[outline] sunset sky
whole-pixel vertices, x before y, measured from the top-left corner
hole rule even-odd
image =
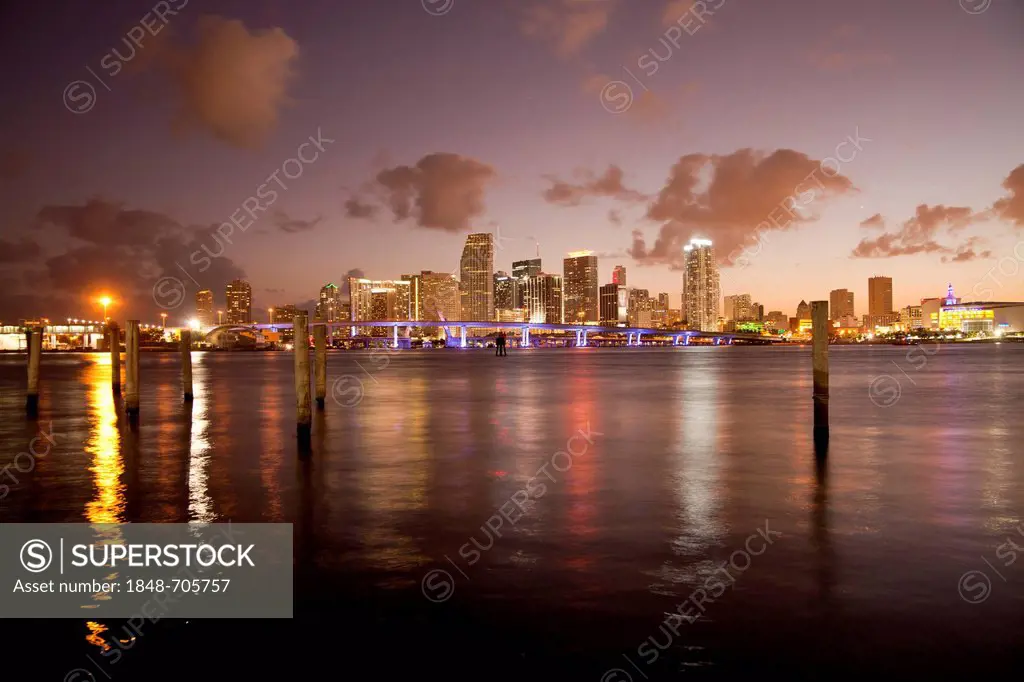
[[[1024,223],[1024,3],[1017,0],[704,0],[597,0],[377,0],[372,2],[236,0],[111,1],[63,4],[56,17],[48,2],[0,10],[3,103],[0,119],[0,187],[4,209],[0,239],[0,317],[100,315],[89,298],[105,289],[123,300],[117,316],[152,319],[175,298],[175,280],[185,287],[184,303],[170,306],[171,318],[191,316],[196,285],[213,289],[221,306],[225,281],[243,274],[253,285],[255,309],[313,299],[321,285],[355,271],[380,280],[422,270],[453,271],[468,232],[501,230],[496,270],[540,251],[546,272],[560,273],[565,252],[589,248],[599,253],[602,284],[617,263],[627,266],[629,284],[679,297],[681,246],[693,236],[714,239],[722,266],[722,295],[748,293],[768,309],[793,314],[799,300],[825,299],[835,287],[854,290],[857,315],[866,313],[868,276],[892,275],[897,307],[943,294],[949,281],[965,299],[1024,300]],[[805,196],[798,221],[763,228],[757,245],[757,229],[793,194]],[[219,244],[215,230],[234,216],[245,229],[233,225],[229,243]]]

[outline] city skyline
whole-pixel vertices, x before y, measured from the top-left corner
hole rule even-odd
[[[437,17],[415,4],[406,11],[377,5],[267,10],[224,0],[212,0],[168,17],[165,32],[142,43],[116,78],[99,65],[140,17],[139,7],[101,6],[75,16],[81,31],[71,40],[38,30],[46,61],[22,59],[14,39],[2,43],[12,63],[23,63],[0,134],[0,165],[6,202],[0,318],[84,314],[100,291],[122,298],[117,314],[147,318],[184,309],[201,288],[219,293],[235,277],[252,281],[255,309],[313,301],[324,282],[344,282],[351,273],[382,280],[425,269],[442,272],[458,269],[458,249],[469,232],[495,231],[496,270],[537,255],[550,264],[583,247],[595,251],[602,286],[616,263],[630,267],[630,285],[678,297],[683,244],[693,237],[715,241],[724,295],[749,292],[768,310],[790,310],[800,298],[827,300],[832,289],[846,288],[867,302],[866,278],[881,271],[895,277],[895,308],[932,296],[948,281],[958,282],[962,297],[987,280],[992,300],[1024,300],[1024,278],[1010,273],[1024,258],[1024,164],[1013,144],[1024,94],[1016,64],[1024,60],[1018,33],[1024,6],[998,1],[972,15],[955,2],[790,3],[783,9],[713,0],[713,15],[695,19],[684,1],[551,3],[542,29],[530,7],[461,3]],[[5,10],[4,30],[32,30],[52,23],[41,7]],[[393,61],[358,58],[390,40],[407,47]],[[253,68],[266,66],[264,88],[231,89]],[[200,82],[167,69],[168,57],[203,70]],[[946,98],[954,87],[964,107],[926,106]],[[87,67],[105,78],[89,101]],[[759,44],[756,60],[747,48],[768,32],[778,39]],[[388,81],[421,84],[387,92]]]

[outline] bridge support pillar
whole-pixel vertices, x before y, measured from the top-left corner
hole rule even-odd
[[[521,339],[521,347],[529,347],[531,343],[530,338],[530,329],[527,325],[522,328]]]
[[[684,335],[684,345],[690,345],[690,335],[686,334],[688,335]]]
[[[111,380],[112,390],[119,395],[121,391],[121,352],[120,331],[116,322],[110,322],[108,326],[108,334],[110,350],[111,372]]]
[[[582,335],[582,344],[585,348],[588,344],[587,337],[587,330],[583,330]]]
[[[677,335],[676,334],[673,338],[673,345],[679,345],[679,336]]]
[[[576,346],[578,347],[582,345],[582,330],[576,330]]]
[[[641,332],[637,332],[636,337],[636,341],[635,345],[640,346],[641,344],[641,338],[642,334]]]
[[[392,348],[397,349],[399,344],[398,337],[399,332],[398,331],[398,327],[397,325],[393,327],[393,341]]]
[[[467,326],[461,326],[461,333],[460,348],[467,348]]]
[[[627,334],[627,347],[632,346],[633,335],[631,332]]]

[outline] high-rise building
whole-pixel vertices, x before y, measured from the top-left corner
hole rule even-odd
[[[562,276],[541,273],[527,278],[524,299],[527,321],[534,323],[561,324],[564,318]]]
[[[762,322],[764,319],[764,306],[761,304],[756,302],[752,304],[751,313],[751,320],[753,321]]]
[[[626,275],[626,268],[622,265],[616,265],[613,270],[612,275],[612,283],[622,286],[627,286]]]
[[[201,290],[196,293],[196,318],[203,328],[212,327],[216,319],[214,311],[214,299],[212,291],[208,290]]]
[[[563,288],[565,315],[566,322],[572,324],[597,324],[599,316],[598,258],[590,251],[570,252],[563,262]]]
[[[507,272],[499,271],[494,274],[494,303],[495,311],[511,311],[517,307],[515,303],[517,288],[517,282],[514,277],[510,276]]]
[[[527,278],[541,273],[541,258],[512,262],[512,276],[517,282],[517,286],[515,294],[514,308],[521,309],[525,308],[524,302],[526,282]]]
[[[493,279],[494,237],[493,233],[475,233],[467,236],[460,262],[460,288],[462,319],[468,321],[489,321],[494,319]]]
[[[830,291],[829,308],[829,319],[833,321],[841,321],[843,318],[855,316],[854,307],[854,293],[845,289],[838,289]]]
[[[333,283],[329,283],[320,289],[318,301],[315,312],[315,317],[319,320],[327,322],[333,322],[341,320],[341,293],[339,288]]]
[[[606,326],[616,326],[628,324],[628,291],[626,287],[613,282],[600,287],[600,324]]]
[[[906,331],[914,330],[924,326],[922,306],[908,306],[900,310],[900,323],[903,330]]]
[[[893,314],[893,293],[892,278],[884,276],[875,276],[868,279],[868,313],[871,317]]]
[[[723,317],[726,322],[733,321],[749,321],[754,319],[753,306],[750,294],[740,294],[724,297],[724,312]]]
[[[251,287],[248,282],[235,279],[226,286],[226,299],[227,303],[226,320],[228,324],[248,324],[252,323],[251,307],[252,303],[251,294]]]
[[[801,300],[797,307],[795,317],[799,320],[806,320],[811,319],[811,307],[805,300]]]
[[[628,293],[627,316],[628,325],[631,327],[652,327],[652,322],[653,302],[650,298],[648,289],[630,289]]]
[[[789,325],[789,318],[781,311],[770,311],[765,318],[766,327],[781,331],[785,331]]]
[[[684,308],[687,324],[690,329],[713,332],[717,330],[720,300],[720,283],[714,248],[710,240],[693,238],[684,248],[685,262],[684,287]]]
[[[402,276],[402,281],[409,281],[410,293],[410,319],[428,321],[450,321],[459,320],[461,316],[461,306],[458,281],[451,273],[442,273],[422,270],[419,274]]]
[[[349,277],[350,301],[350,320],[355,321],[392,320],[411,320],[411,282],[403,280],[372,280],[361,278]]]

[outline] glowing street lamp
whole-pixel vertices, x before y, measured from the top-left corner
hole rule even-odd
[[[199,320],[195,318],[188,320],[188,327],[192,330],[196,331],[200,330],[201,326]]]
[[[108,296],[101,296],[97,302],[102,305],[103,309],[103,318],[105,323],[108,319],[107,311],[109,306],[113,303],[112,299]]]

